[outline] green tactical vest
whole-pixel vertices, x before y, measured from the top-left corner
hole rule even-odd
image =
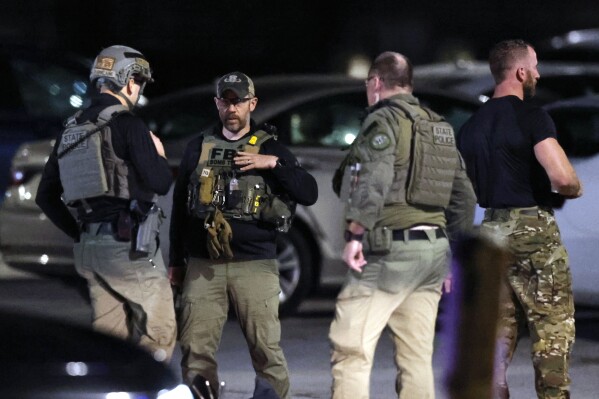
[[[388,105],[400,109],[412,121],[412,134],[410,148],[410,160],[408,168],[403,168],[397,171],[396,180],[401,180],[402,184],[398,185],[403,191],[399,197],[404,198],[407,203],[413,205],[446,208],[449,204],[455,174],[460,164],[459,156],[456,148],[453,128],[444,118],[427,108],[422,107],[425,114],[420,113],[416,108],[404,101],[390,101]]]
[[[113,118],[129,110],[121,104],[107,107],[99,114],[97,122],[87,121],[78,125],[76,119],[81,114],[81,110],[69,119],[61,136],[57,152],[59,167],[60,178],[64,191],[63,195],[66,203],[73,206],[82,201],[92,198],[102,196],[130,199],[131,192],[135,192],[137,199],[150,201],[154,199],[155,194],[145,189],[134,173],[129,173],[132,166],[117,156],[113,148],[111,130],[109,123]]]
[[[406,204],[421,207],[444,209],[449,205],[455,172],[459,169],[460,162],[451,125],[441,116],[423,106],[421,111],[405,101],[392,100],[385,103],[391,108],[399,111],[402,119],[411,125],[411,135],[399,137],[396,156],[395,175],[391,189],[386,198],[385,204]],[[389,123],[398,123],[391,120]],[[409,155],[405,149],[409,149]],[[401,125],[405,123],[400,120]]]
[[[291,208],[288,204],[284,204],[277,196],[273,195],[262,176],[252,171],[242,173],[235,165],[233,159],[238,151],[243,151],[258,154],[262,143],[274,137],[264,131],[258,130],[252,134],[248,134],[235,142],[228,142],[211,133],[204,134],[200,157],[195,171],[190,178],[188,204],[190,213],[194,216],[203,220],[206,216],[217,208],[221,210],[225,218],[246,221],[262,220],[277,225],[277,219],[282,217],[287,219],[291,218]]]

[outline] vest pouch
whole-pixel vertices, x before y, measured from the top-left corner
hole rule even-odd
[[[226,200],[226,208],[231,210],[236,209],[240,206],[241,203],[243,198],[242,191],[240,190],[231,190],[230,192],[229,190]]]
[[[378,227],[368,232],[367,236],[367,240],[369,247],[369,253],[373,255],[377,255],[382,256],[386,255],[390,253],[393,239],[392,236],[392,230],[387,227]]]
[[[233,177],[229,180],[227,192],[226,197],[226,209],[231,210],[238,209],[241,203],[243,197],[242,192],[239,186],[239,181],[234,174]]]
[[[58,159],[59,167],[60,179],[64,189],[63,195],[66,203],[71,205],[74,201],[105,195],[108,191],[108,184],[107,180],[101,152],[102,140],[100,134],[96,134],[88,137],[77,144],[63,156]],[[93,123],[85,123],[65,130],[62,135],[58,150],[59,154],[75,144],[78,140],[96,127]]]
[[[275,225],[275,230],[282,232],[287,232],[291,225],[291,220],[292,214],[288,205],[277,196],[271,195],[266,202],[261,212],[260,216],[262,221]]]
[[[199,179],[200,180],[199,193],[199,203],[203,205],[209,205],[213,202],[215,179],[214,170],[205,168],[207,169],[203,169]]]
[[[241,208],[242,214],[252,216],[253,219],[259,220],[261,211],[265,204],[267,199],[265,186],[262,177],[254,175],[249,175],[241,178],[239,182],[243,197],[242,199]]]

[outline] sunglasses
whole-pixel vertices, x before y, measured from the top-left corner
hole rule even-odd
[[[242,103],[243,104],[253,99],[251,98],[221,98],[217,97],[217,102],[219,106],[219,107],[228,108],[232,105],[236,106],[234,107],[240,107]]]

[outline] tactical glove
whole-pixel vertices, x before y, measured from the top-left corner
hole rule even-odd
[[[214,218],[214,222],[216,229],[218,237],[218,241],[220,245],[222,254],[225,259],[233,259],[233,253],[230,246],[230,242],[232,239],[232,230],[230,225],[223,215],[220,210],[216,210]]]
[[[232,238],[232,230],[229,223],[226,220],[220,210],[216,209],[213,214],[208,216],[205,222],[205,227],[207,231],[207,248],[211,259],[218,259],[222,257],[226,259],[233,259],[233,254],[230,246],[230,242]]]

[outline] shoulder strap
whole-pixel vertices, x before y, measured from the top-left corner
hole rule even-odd
[[[129,112],[128,108],[121,104],[110,106],[101,111],[98,117],[98,122],[101,122],[105,124],[115,117],[125,112]]]
[[[130,111],[122,105],[115,105],[106,108],[102,111],[100,113],[98,117],[98,123],[95,129],[90,130],[83,135],[77,140],[69,145],[61,152],[57,154],[57,158],[60,159],[69,152],[82,142],[92,135],[98,132],[111,122],[111,120],[124,113]],[[73,117],[69,119],[67,123],[69,123],[77,117],[80,112],[77,112]]]
[[[253,133],[249,137],[244,149],[247,152],[258,153],[261,145],[265,142],[273,137],[272,135],[263,130],[258,130]]]
[[[258,146],[258,147],[266,141],[274,137],[274,136],[270,134],[263,130],[257,130],[251,135],[249,139],[248,144],[254,146]]]
[[[413,122],[424,117],[419,113],[418,113],[414,106],[406,102],[402,101],[397,101],[387,100],[384,104],[393,107],[398,108],[404,112]],[[420,107],[425,111],[428,116],[428,119],[434,122],[446,121],[444,117],[431,110],[430,108],[420,105]]]

